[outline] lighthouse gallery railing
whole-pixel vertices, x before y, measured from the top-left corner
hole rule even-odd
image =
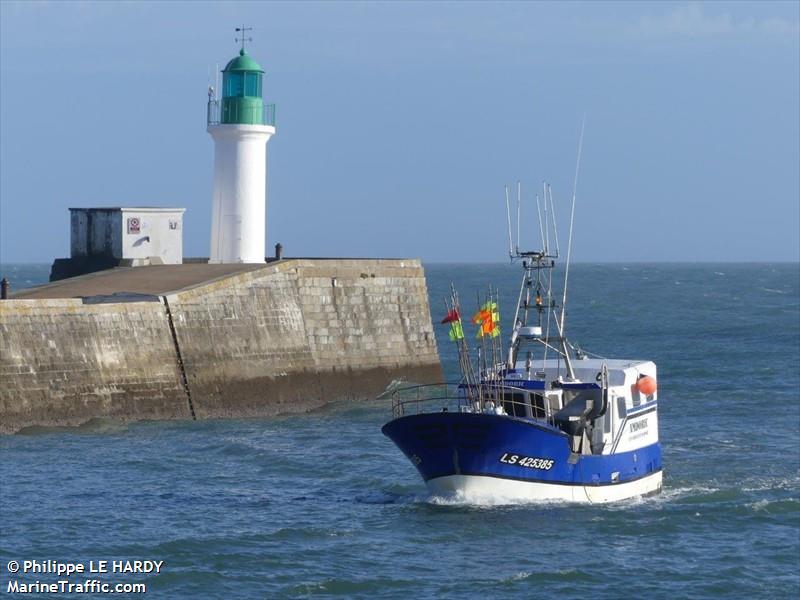
[[[265,125],[274,127],[275,123],[276,111],[275,104],[266,104],[261,107],[240,107],[236,105],[229,106],[227,115],[230,122],[239,122]],[[221,100],[209,100],[207,110],[207,124],[208,126],[221,124]]]

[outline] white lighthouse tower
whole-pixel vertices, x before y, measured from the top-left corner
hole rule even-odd
[[[210,263],[261,263],[265,261],[266,225],[266,189],[267,143],[276,130],[274,105],[264,105],[262,91],[263,68],[246,53],[244,46],[244,28],[242,28],[242,47],[239,55],[230,61],[223,70],[221,102],[209,91],[207,130],[214,139],[215,149],[211,236]]]

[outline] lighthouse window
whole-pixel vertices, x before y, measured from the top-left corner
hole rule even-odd
[[[224,88],[224,97],[239,97],[243,95],[243,89],[244,85],[242,73],[228,73],[225,75]]]
[[[259,97],[261,96],[261,74],[253,73],[245,74],[244,96]]]

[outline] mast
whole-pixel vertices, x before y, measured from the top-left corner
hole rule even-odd
[[[547,192],[547,185],[544,181],[543,184],[544,214],[544,228],[545,232],[544,249],[545,254],[549,254],[549,224],[548,215]],[[540,229],[542,224],[540,215]]]
[[[545,239],[545,235],[543,227],[544,220],[543,222],[542,218],[542,214],[540,206],[539,197],[537,193],[536,198],[537,210],[537,214],[539,219],[540,231],[542,247],[545,248],[546,246]],[[546,197],[545,199],[545,212],[546,210]]]
[[[570,359],[567,343],[564,333],[569,270],[570,266],[572,243],[574,219],[576,200],[577,186],[585,125],[586,115],[584,114],[579,140],[575,174],[573,185],[573,191],[568,242],[563,294],[562,301],[560,322],[558,326],[568,376],[574,380],[574,373]]]
[[[508,186],[505,186],[505,197],[507,213],[508,229],[509,253],[509,257],[512,258],[514,253],[512,240],[511,223],[510,205],[509,198],[509,190]]]
[[[547,188],[548,190],[550,202],[551,213],[553,230],[556,247],[555,257],[557,258],[559,256],[560,252],[558,237],[558,233],[556,224],[555,209],[552,194],[552,187],[548,184]]]

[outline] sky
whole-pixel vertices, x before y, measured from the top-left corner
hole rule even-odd
[[[800,2],[568,2],[564,3],[440,2],[19,2],[0,0],[0,262],[46,262],[69,255],[69,206],[184,206],[184,256],[209,256],[213,145],[205,124],[208,83],[237,51],[235,26],[253,26],[248,52],[265,67],[265,101],[277,104],[277,133],[268,144],[267,254],[281,241],[286,256],[417,257],[430,262],[500,262],[508,256],[504,186],[522,182],[522,248],[539,246],[534,195],[546,180],[552,187],[562,246],[566,241],[581,121],[586,121],[576,200],[573,259],[579,262],[689,261],[800,261]]]

